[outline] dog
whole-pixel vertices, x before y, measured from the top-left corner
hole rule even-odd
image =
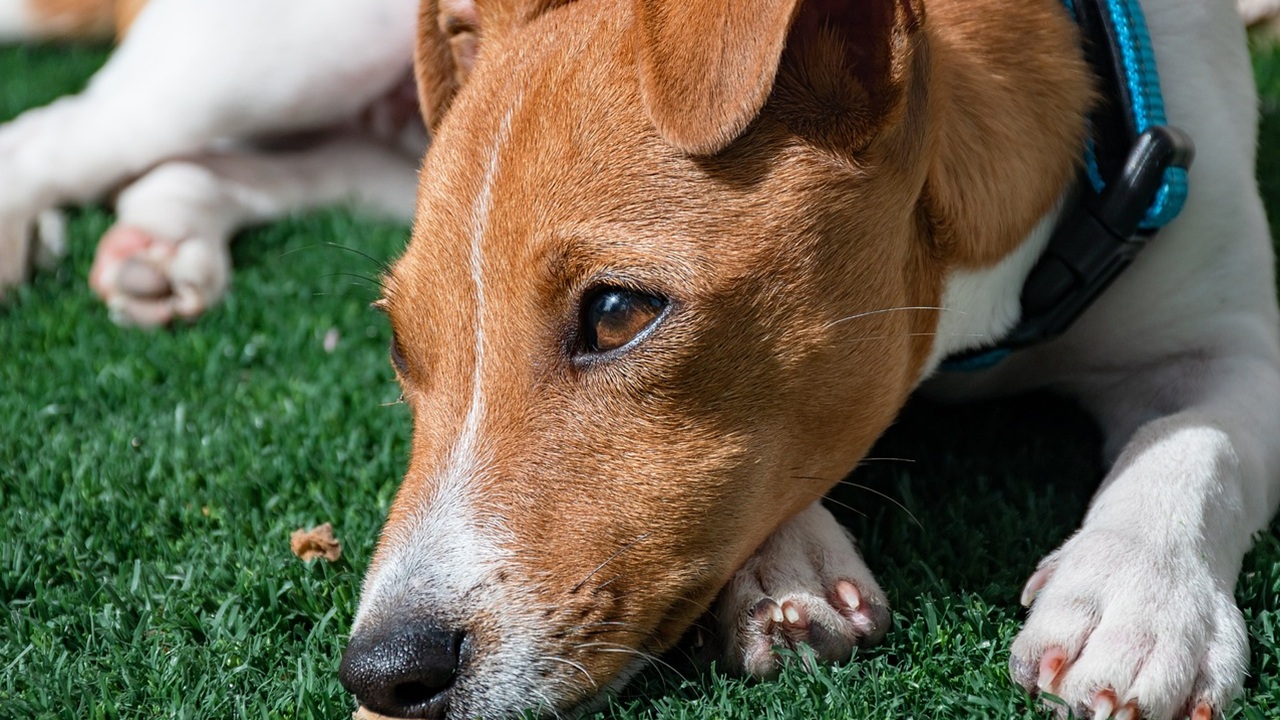
[[[1113,463],[1078,532],[1034,569],[1023,595],[1030,616],[1011,647],[1011,676],[1028,691],[1056,695],[1076,716],[1206,720],[1220,715],[1240,689],[1248,657],[1245,626],[1232,594],[1241,559],[1280,501],[1280,336],[1270,235],[1254,178],[1256,104],[1242,22],[1228,2],[1149,0],[1144,4],[1170,121],[1195,138],[1184,209],[1061,337],[1018,350],[987,370],[940,372],[942,361],[1004,337],[1020,322],[1022,289],[1070,199],[1086,149],[1087,119],[1103,92],[1062,3],[982,0],[770,0],[745,9],[727,0],[480,2],[467,15],[427,0],[417,54],[418,85],[434,141],[423,166],[413,241],[387,273],[382,301],[394,331],[391,358],[415,417],[411,461],[368,573],[340,677],[368,711],[399,717],[507,717],[527,708],[548,716],[588,710],[639,671],[645,654],[666,651],[713,602],[727,667],[759,676],[776,671],[775,647],[809,642],[820,659],[838,661],[887,630],[886,599],[854,545],[816,498],[853,469],[917,387],[954,399],[1047,387],[1075,396],[1100,422]]]
[[[370,715],[446,718],[571,714],[594,708],[712,607],[724,666],[763,677],[778,669],[774,647],[807,643],[821,660],[841,661],[888,630],[887,600],[853,543],[816,498],[851,470],[916,389],[957,400],[1046,386],[1074,396],[1099,419],[1113,464],[1078,532],[1033,571],[1022,598],[1032,611],[1011,649],[1010,673],[1027,691],[1052,693],[1079,715],[1207,720],[1226,710],[1244,679],[1248,640],[1232,592],[1243,554],[1274,512],[1280,492],[1280,336],[1269,231],[1253,177],[1256,105],[1240,19],[1228,2],[1148,0],[1145,5],[1170,117],[1197,145],[1184,209],[1063,335],[970,373],[942,370],[944,359],[982,348],[1018,327],[1021,291],[1073,194],[1099,89],[1069,14],[1054,0],[768,0],[745,14],[726,0],[686,3],[657,0],[425,1],[415,44],[409,1],[308,2],[307,22],[285,23],[285,2],[251,4],[280,21],[243,24],[249,0],[153,0],[130,27],[122,48],[86,92],[0,129],[0,270],[17,283],[27,270],[31,227],[48,207],[89,198],[143,172],[118,198],[120,225],[102,240],[92,282],[120,320],[154,325],[202,311],[226,288],[225,243],[234,225],[350,195],[416,218],[412,243],[386,275],[382,307],[395,330],[390,356],[415,416],[411,461],[366,579],[340,678]],[[411,154],[362,115],[399,93],[410,55],[431,140],[414,199]],[[279,61],[236,66],[223,39],[240,33]],[[263,151],[265,137],[322,129],[302,150]]]

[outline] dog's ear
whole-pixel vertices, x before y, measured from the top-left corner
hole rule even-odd
[[[919,23],[918,0],[712,0],[697,2],[687,0],[633,0],[638,42],[639,75],[643,102],[660,134],[672,144],[692,154],[714,154],[738,137],[760,112],[773,89],[785,51],[818,56],[839,66],[834,69],[859,86],[857,97],[870,100],[888,83],[894,52],[902,50],[902,33],[914,31]]]
[[[424,118],[429,128],[434,132],[459,88],[463,85],[475,62],[479,38],[479,17],[474,0],[421,0],[418,25],[418,42],[414,64],[420,102]]]

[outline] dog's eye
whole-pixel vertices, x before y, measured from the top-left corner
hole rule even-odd
[[[390,358],[396,370],[402,376],[409,375],[408,366],[401,349],[397,338],[393,336],[390,342],[389,349]]]
[[[665,299],[651,294],[607,285],[588,293],[583,304],[581,321],[583,348],[588,353],[604,353],[626,346],[647,330],[662,313],[668,303]]]

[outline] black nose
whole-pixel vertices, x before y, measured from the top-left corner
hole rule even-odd
[[[454,680],[459,666],[463,633],[423,624],[397,621],[381,623],[353,635],[343,656],[339,673],[341,684],[369,710],[390,717],[439,719],[444,717],[448,704],[448,691]]]

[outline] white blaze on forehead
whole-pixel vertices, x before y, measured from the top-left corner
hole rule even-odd
[[[403,526],[384,538],[390,551],[376,571],[367,577],[354,627],[358,627],[368,613],[377,610],[383,602],[410,602],[427,606],[450,603],[483,580],[485,573],[505,556],[499,541],[509,533],[500,518],[478,516],[471,495],[475,478],[484,472],[489,459],[480,434],[485,412],[484,379],[486,302],[483,243],[493,205],[493,186],[497,176],[502,151],[509,138],[512,117],[519,106],[519,97],[503,117],[494,140],[485,157],[485,171],[470,213],[468,260],[474,300],[473,366],[470,402],[460,431],[451,448],[446,463],[438,472],[431,496],[422,506],[413,509]]]

